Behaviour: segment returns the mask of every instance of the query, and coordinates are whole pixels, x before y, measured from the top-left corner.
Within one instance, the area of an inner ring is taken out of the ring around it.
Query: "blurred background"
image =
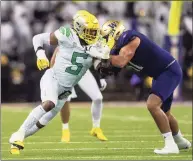
[[[45,71],[38,71],[36,64],[36,56],[33,49],[32,40],[33,35],[45,32],[53,32],[61,26],[64,25],[71,25],[73,16],[77,10],[84,9],[96,15],[101,25],[108,19],[114,19],[123,20],[127,30],[128,29],[134,29],[139,31],[147,36],[163,48],[166,43],[165,35],[167,35],[168,21],[170,6],[170,2],[150,2],[146,1],[134,2],[107,1],[103,2],[87,2],[81,1],[77,2],[47,1],[21,1],[2,1],[1,4],[1,102],[33,102],[40,101],[40,96],[39,81],[44,72]],[[107,78],[108,85],[106,89],[103,93],[105,101],[143,101],[147,98],[151,85],[151,78],[144,75],[134,74],[132,70],[124,69],[116,76],[111,76]],[[179,95],[181,100],[192,100],[192,55],[193,51],[192,32],[192,2],[184,2],[182,10],[180,26],[180,37],[181,43],[179,47],[180,49],[179,61],[183,70],[183,80],[180,89],[180,93]],[[89,99],[76,85],[76,90],[79,97],[73,101],[88,101]],[[54,49],[50,47],[47,47],[47,55],[50,58]]]

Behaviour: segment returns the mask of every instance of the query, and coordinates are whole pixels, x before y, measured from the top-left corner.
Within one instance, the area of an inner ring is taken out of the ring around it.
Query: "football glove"
[[[97,65],[96,70],[98,71],[102,78],[105,78],[107,76],[115,74],[114,73],[112,69],[113,69],[113,67],[109,60],[103,60]]]
[[[100,59],[109,59],[110,49],[107,44],[100,43],[100,44],[98,43],[96,44],[92,44],[94,45],[87,46],[86,51],[88,54],[95,58]]]
[[[43,50],[38,50],[36,54],[37,56],[37,66],[39,70],[41,70],[45,69],[49,67],[49,61],[46,56],[45,53],[45,51]]]
[[[106,89],[107,85],[107,83],[105,79],[100,79],[100,83],[101,87],[100,86],[100,91],[104,91]]]

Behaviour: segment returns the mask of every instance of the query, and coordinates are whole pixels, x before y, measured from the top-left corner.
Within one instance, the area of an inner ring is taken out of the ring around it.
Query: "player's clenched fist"
[[[87,47],[87,51],[86,52],[90,55],[95,58],[102,59],[109,59],[110,48],[105,44],[101,44],[99,47],[97,43],[96,45],[91,45]]]
[[[45,53],[45,51],[43,50],[38,50],[36,54],[37,56],[37,66],[39,70],[41,70],[45,69],[49,67],[49,61],[46,56]]]
[[[110,50],[112,49],[115,43],[115,41],[113,37],[112,36],[108,36],[108,38],[100,38],[98,42],[97,41],[96,45],[92,45],[92,48],[89,50],[95,54],[96,52],[96,50],[101,53],[102,53],[101,55],[99,54],[101,56],[99,56],[96,54],[98,57],[98,58],[103,59],[109,59]]]

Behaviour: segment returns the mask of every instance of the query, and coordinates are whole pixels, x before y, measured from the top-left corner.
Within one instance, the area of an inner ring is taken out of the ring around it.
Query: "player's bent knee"
[[[91,97],[92,99],[92,101],[101,102],[102,102],[103,98],[102,93],[101,92],[97,92],[95,96]]]
[[[155,103],[150,101],[148,102],[147,103],[147,109],[150,111],[156,110],[161,108],[160,107],[158,103]]]
[[[103,98],[102,94],[101,96],[99,96],[92,100],[94,103],[99,103],[97,104],[102,103]]]
[[[159,97],[153,94],[151,94],[148,99],[146,105],[147,103],[147,107],[149,111],[160,109],[162,101],[161,100]]]
[[[47,112],[51,110],[55,107],[55,103],[51,101],[45,101],[45,103],[44,101],[42,105],[44,109],[46,112]]]
[[[154,110],[157,106],[155,105],[157,104],[152,103],[154,102],[148,101],[147,102],[147,109],[150,111]]]

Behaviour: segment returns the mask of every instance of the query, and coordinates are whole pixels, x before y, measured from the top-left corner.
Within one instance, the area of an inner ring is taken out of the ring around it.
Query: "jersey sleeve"
[[[121,35],[113,48],[110,53],[112,55],[118,55],[121,48],[128,44],[130,42],[136,37],[134,33],[134,30],[128,30],[122,33],[124,34]]]
[[[58,40],[59,41],[64,42],[65,41],[69,41],[70,35],[71,35],[71,31],[70,28],[66,27],[61,27],[53,33],[55,34],[55,35]]]
[[[119,50],[116,46],[112,48],[110,52],[110,55],[118,55],[119,54]]]
[[[118,42],[118,46],[121,48],[126,45],[133,40],[136,36],[134,33],[134,30],[129,30],[125,32],[124,32],[121,36]]]

